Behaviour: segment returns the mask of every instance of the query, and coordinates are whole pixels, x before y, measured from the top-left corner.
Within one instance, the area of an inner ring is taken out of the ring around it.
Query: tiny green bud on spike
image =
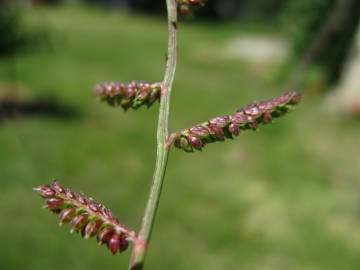
[[[187,152],[192,152],[193,150],[193,149],[187,138],[184,136],[182,136],[178,138],[175,141],[175,145],[177,148],[185,150]]]

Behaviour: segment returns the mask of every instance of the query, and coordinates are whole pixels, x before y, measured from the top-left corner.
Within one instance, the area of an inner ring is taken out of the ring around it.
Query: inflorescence
[[[195,8],[201,7],[205,5],[206,0],[176,0],[177,2],[179,11],[183,14],[192,16],[192,10]]]
[[[114,106],[121,106],[125,111],[131,108],[136,109],[143,105],[150,107],[155,101],[160,99],[161,91],[161,83],[149,83],[141,81],[134,81],[128,84],[113,82],[107,82],[96,85],[94,89],[94,94],[100,97],[101,100],[106,101],[109,105]]]
[[[88,198],[81,194],[74,192],[67,188],[62,187],[56,180],[50,185],[42,185],[33,189],[43,198],[46,199],[46,203],[43,207],[48,209],[59,216],[60,222],[60,226],[66,223],[70,223],[70,233],[77,232],[86,239],[96,236],[99,245],[106,244],[109,250],[114,254],[125,251],[128,248],[129,242],[134,242],[139,241],[134,232],[128,229],[123,225],[119,223],[118,219],[114,217],[110,210],[103,205],[94,201],[92,198]]]
[[[259,125],[270,123],[275,118],[282,116],[294,108],[294,106],[301,101],[301,95],[295,92],[287,92],[279,97],[258,103],[254,102],[247,106],[239,109],[234,113],[230,115],[217,117],[210,120],[204,123],[196,125],[190,128],[174,133],[169,136],[170,144],[173,143],[177,148],[185,150],[187,152],[191,152],[195,149],[200,151],[206,144],[219,141],[223,141],[227,138],[233,138],[233,136],[238,136],[241,130],[256,130]]]

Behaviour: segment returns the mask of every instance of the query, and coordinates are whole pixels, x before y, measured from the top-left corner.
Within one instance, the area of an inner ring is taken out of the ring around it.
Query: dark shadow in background
[[[46,30],[40,30],[33,32],[29,32],[22,24],[19,10],[16,5],[5,1],[0,3],[0,59],[6,60],[8,64],[9,79],[14,85],[11,90],[11,98],[5,97],[0,98],[0,122],[10,119],[33,116],[44,115],[59,118],[73,118],[79,116],[80,113],[72,107],[62,104],[58,101],[50,98],[45,98],[28,100],[24,100],[20,98],[19,90],[17,86],[18,79],[16,63],[16,58],[23,53],[27,53],[44,48],[51,49],[51,44],[50,39]],[[62,1],[53,1],[59,3]]]
[[[57,118],[62,119],[69,119],[76,118],[80,116],[80,112],[73,107],[63,104],[56,100],[46,99],[40,99],[28,101],[23,101],[15,99],[5,99],[0,101],[0,123],[6,120],[28,117],[39,116],[48,116]]]

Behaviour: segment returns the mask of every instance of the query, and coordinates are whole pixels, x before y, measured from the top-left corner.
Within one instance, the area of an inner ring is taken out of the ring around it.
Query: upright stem
[[[175,75],[177,54],[177,5],[176,0],[166,0],[168,16],[168,30],[169,34],[168,43],[168,54],[164,79],[162,85],[161,97],[157,133],[157,157],[155,169],[153,177],[153,182],[146,208],[142,221],[141,229],[138,236],[139,242],[134,244],[129,267],[130,270],[139,270],[143,269],[146,253],[154,223],[155,217],[159,202],[167,164],[169,150],[166,146],[166,139],[168,135],[168,124],[170,101],[170,96]]]

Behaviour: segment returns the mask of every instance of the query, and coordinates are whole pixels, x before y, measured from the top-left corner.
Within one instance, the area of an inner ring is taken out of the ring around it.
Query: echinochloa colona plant
[[[68,188],[61,186],[57,180],[48,185],[41,185],[33,189],[46,201],[44,207],[56,214],[60,225],[69,224],[70,231],[77,233],[86,239],[94,237],[99,245],[103,245],[113,254],[123,253],[131,247],[132,251],[128,270],[139,270],[143,269],[159,201],[164,180],[169,151],[173,146],[186,152],[202,151],[206,144],[223,141],[237,137],[244,131],[257,129],[262,125],[269,124],[293,110],[294,106],[300,102],[301,97],[298,93],[291,91],[286,92],[280,96],[261,102],[253,102],[239,109],[234,110],[231,114],[218,116],[203,122],[173,133],[168,133],[168,126],[170,99],[175,74],[177,58],[177,34],[178,12],[191,16],[194,10],[203,6],[207,0],[166,0],[168,19],[168,45],[167,60],[164,78],[162,82],[151,83],[142,81],[134,81],[129,83],[113,82],[101,83],[95,86],[94,93],[99,99],[114,107],[119,107],[126,111],[130,109],[137,109],[144,106],[149,107],[156,103],[160,103],[157,133],[157,156],[153,178],[148,201],[142,220],[140,230],[137,232],[128,228],[120,222],[106,206],[80,193],[75,192]]]

